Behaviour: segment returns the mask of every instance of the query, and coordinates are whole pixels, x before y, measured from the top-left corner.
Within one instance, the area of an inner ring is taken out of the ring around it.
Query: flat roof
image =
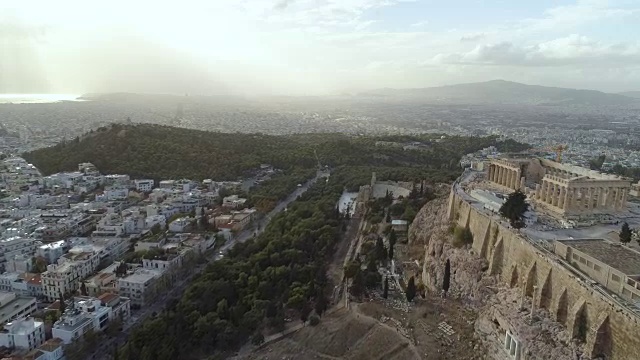
[[[601,262],[606,264],[626,275],[636,275],[640,274],[640,253],[619,244],[600,239],[581,239],[577,240],[558,240],[559,242],[586,254]]]

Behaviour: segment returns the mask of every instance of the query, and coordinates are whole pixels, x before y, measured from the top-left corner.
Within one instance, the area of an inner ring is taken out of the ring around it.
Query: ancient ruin
[[[502,349],[491,357],[495,359],[531,359],[550,355],[538,353],[540,342],[530,330],[537,322],[549,330],[549,321],[559,324],[565,337],[556,338],[566,345],[570,340],[574,359],[640,359],[640,307],[640,255],[635,244],[624,245],[618,241],[621,222],[628,222],[632,229],[640,227],[640,204],[628,197],[632,182],[619,177],[544,159],[510,157],[501,159],[488,159],[481,168],[467,169],[451,188],[447,213],[448,219],[457,226],[469,229],[473,235],[472,252],[488,263],[485,275],[497,280],[501,301],[496,300],[489,313],[490,321],[483,327],[494,334],[494,341],[502,344]],[[525,228],[516,230],[494,210],[514,190],[521,190],[526,194],[534,215]],[[511,303],[518,303],[516,312],[507,305]],[[426,257],[433,256],[433,250],[428,250]],[[549,343],[557,340],[548,336]]]
[[[510,189],[524,191],[537,207],[545,209],[548,213],[567,218],[577,218],[600,214],[614,214],[624,210],[631,187],[631,181],[615,176],[575,166],[559,163],[546,159],[524,159],[511,158],[490,160],[488,167],[487,180]]]

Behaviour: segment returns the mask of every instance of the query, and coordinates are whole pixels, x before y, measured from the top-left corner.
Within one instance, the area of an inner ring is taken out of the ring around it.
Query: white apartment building
[[[164,229],[166,226],[166,220],[165,216],[161,215],[150,215],[145,218],[145,222],[144,227],[146,229],[151,229],[154,225],[158,224],[159,225]]]
[[[45,331],[43,322],[30,317],[26,318],[20,319],[5,324],[4,327],[0,332],[0,346],[4,346],[11,349],[24,350],[32,350],[42,345],[45,341]]]
[[[66,242],[63,240],[50,243],[41,245],[36,248],[36,256],[42,257],[46,259],[49,264],[56,263],[59,258],[65,253]]]
[[[151,192],[154,186],[154,180],[150,179],[139,179],[141,180],[136,180],[134,181],[136,190],[139,192]]]
[[[25,358],[31,360],[63,360],[64,358],[63,341],[58,338],[53,338],[48,340],[43,344],[39,347],[26,354]]]
[[[8,292],[0,292],[0,325],[12,320],[19,318],[24,318],[32,314],[37,311],[36,299],[32,297],[19,297],[16,293]]]
[[[30,297],[34,297],[38,298],[42,296],[42,287],[40,274],[7,272],[0,275],[0,291],[14,293],[18,296]]]
[[[170,223],[168,229],[171,232],[185,232],[190,226],[193,222],[194,219],[189,217],[183,217],[175,220]]]
[[[14,255],[10,255],[6,256],[7,260],[5,266],[5,270],[9,272],[14,272],[23,273],[28,272],[32,269],[33,263],[32,258],[33,260],[33,254],[16,254]]]
[[[166,254],[158,256],[153,259],[147,259],[143,258],[143,268],[146,269],[157,270],[164,273],[168,269],[181,267],[183,263],[184,255],[189,249],[185,249],[185,251],[181,251],[177,254]]]
[[[71,343],[77,339],[82,337],[85,333],[91,330],[97,332],[105,330],[112,316],[110,307],[103,306],[100,300],[94,298],[84,297],[75,297],[70,307],[66,310],[59,320],[55,322],[52,328],[52,334],[54,338],[60,338],[66,344]]]
[[[67,294],[77,290],[80,285],[80,281],[94,273],[99,264],[100,259],[97,253],[93,252],[85,252],[75,253],[73,248],[69,253],[59,259],[57,264],[48,265],[47,271],[42,274],[43,294],[50,301],[54,301],[60,297],[60,294]]]
[[[4,269],[6,265],[7,257],[20,254],[30,255],[34,253],[37,245],[39,245],[34,238],[25,238],[17,236],[0,239],[0,268]]]
[[[148,269],[137,269],[134,273],[118,280],[119,294],[130,299],[131,305],[140,306],[145,305],[147,299],[148,291],[161,275],[160,271]]]

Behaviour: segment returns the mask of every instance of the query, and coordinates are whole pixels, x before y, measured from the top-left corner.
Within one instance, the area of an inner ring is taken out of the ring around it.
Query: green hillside
[[[169,179],[189,178],[194,179],[236,180],[265,162],[285,170],[302,169],[313,169],[317,164],[314,150],[322,164],[334,167],[343,165],[354,166],[413,168],[410,172],[412,179],[418,176],[421,170],[457,170],[460,155],[491,145],[507,146],[511,149],[523,148],[521,144],[504,142],[499,144],[493,137],[478,138],[452,137],[436,142],[434,134],[400,138],[396,141],[420,141],[429,145],[419,150],[404,150],[400,147],[375,145],[381,139],[387,141],[396,139],[363,136],[354,137],[338,134],[305,134],[286,136],[275,136],[259,134],[219,133],[147,124],[133,125],[114,124],[91,132],[79,138],[50,147],[23,154],[26,160],[34,164],[46,175],[62,171],[73,171],[80,162],[92,162],[103,173],[117,173],[128,174],[136,178]]]

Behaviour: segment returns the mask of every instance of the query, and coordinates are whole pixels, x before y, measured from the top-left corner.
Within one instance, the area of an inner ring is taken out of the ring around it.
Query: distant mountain
[[[634,98],[640,98],[640,91],[627,91],[629,92],[624,92],[619,93],[617,94],[621,95]]]
[[[532,85],[502,80],[494,80],[485,82],[461,84],[437,87],[410,89],[381,89],[363,93],[359,96],[387,97],[391,99],[413,101],[430,101],[444,103],[496,104],[559,105],[617,105],[640,104],[640,100],[627,96],[592,90],[583,90]]]

